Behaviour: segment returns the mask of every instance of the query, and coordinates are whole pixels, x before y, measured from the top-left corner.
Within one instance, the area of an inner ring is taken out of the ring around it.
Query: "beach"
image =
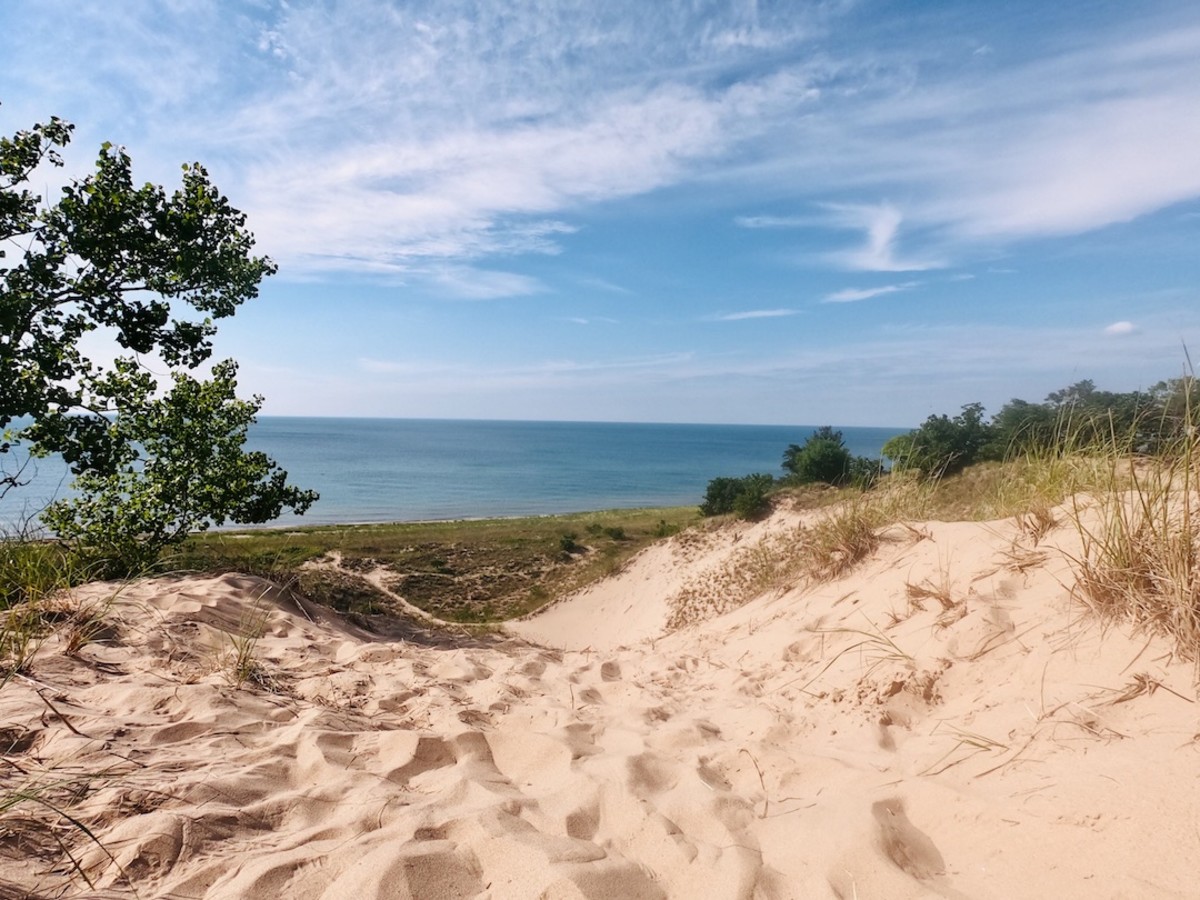
[[[79,587],[66,605],[94,613],[90,635],[57,629],[0,692],[7,788],[34,796],[8,813],[0,854],[0,895],[227,898],[847,898],[1193,897],[1200,846],[1200,744],[1193,668],[1165,637],[1094,616],[1073,590],[1079,535],[1061,508],[1036,528],[1027,517],[972,523],[906,522],[883,529],[868,556],[825,579],[779,568],[768,585],[757,574],[829,513],[783,505],[762,521],[700,526],[654,543],[614,574],[532,616],[487,634],[398,622],[391,633],[372,633],[261,579],[244,575],[195,575]]]

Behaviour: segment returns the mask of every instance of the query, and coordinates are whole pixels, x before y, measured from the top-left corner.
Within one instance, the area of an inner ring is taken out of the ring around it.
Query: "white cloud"
[[[433,270],[429,275],[432,282],[445,290],[451,297],[469,300],[488,300],[539,293],[546,288],[537,279],[516,273],[481,269],[463,266],[449,266]]]
[[[873,288],[848,288],[826,295],[821,302],[826,303],[839,303],[854,302],[894,293],[907,291],[919,286],[920,282],[913,281],[900,284],[887,285]]]
[[[851,4],[544,3],[519,7],[441,0],[231,4],[128,2],[117,5],[48,0],[0,12],[5,113],[25,117],[31,95],[67,116],[121,131],[102,135],[131,144],[156,181],[179,158],[205,158],[288,277],[309,277],[333,269],[371,275],[377,268],[559,251],[578,210],[680,184],[721,185],[744,202],[807,206],[832,199],[833,227],[863,231],[864,243],[828,259],[852,270],[894,272],[934,269],[1000,243],[1089,231],[1200,196],[1200,28],[1187,4],[1126,16],[1100,16],[1029,48],[940,32],[887,31],[863,40],[838,18]],[[812,216],[746,215],[734,220],[745,229],[819,226]]]
[[[799,311],[794,309],[781,308],[775,309],[754,310],[715,316],[712,320],[726,322],[754,319],[786,317],[796,315]]]
[[[750,229],[785,228],[795,228],[814,227],[824,224],[823,220],[815,216],[777,216],[762,215],[758,216],[738,216],[733,220],[737,226]]]
[[[1136,327],[1131,321],[1118,321],[1106,326],[1103,333],[1114,336],[1127,335],[1136,332]]]
[[[886,202],[874,205],[824,204],[832,214],[832,223],[838,227],[865,230],[866,244],[858,249],[830,254],[830,260],[846,268],[864,271],[893,272],[920,271],[944,267],[944,263],[933,260],[903,259],[898,256],[897,245],[900,228],[904,215],[892,204]]]

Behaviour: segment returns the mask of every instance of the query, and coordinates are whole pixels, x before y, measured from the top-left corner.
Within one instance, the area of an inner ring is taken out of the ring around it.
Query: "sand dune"
[[[894,528],[873,557],[836,582],[783,584],[723,615],[718,601],[677,631],[664,631],[682,595],[703,587],[716,597],[747,549],[788,536],[804,515],[785,511],[760,524],[676,537],[645,552],[618,575],[493,639],[379,639],[292,600],[258,578],[235,576],[158,579],[128,586],[92,585],[79,592],[84,602],[107,603],[108,630],[70,656],[55,637],[42,648],[29,677],[11,680],[0,693],[10,791],[25,779],[94,776],[73,815],[93,829],[98,845],[71,827],[59,832],[96,888],[75,877],[75,895],[179,898],[834,898],[1195,897],[1200,889],[1200,739],[1192,671],[1161,639],[1096,622],[1070,595],[1071,530],[1055,529],[1036,545],[1015,521]],[[55,896],[64,866],[54,843],[16,818],[0,840],[0,896]],[[236,636],[262,624],[252,682],[231,684]]]

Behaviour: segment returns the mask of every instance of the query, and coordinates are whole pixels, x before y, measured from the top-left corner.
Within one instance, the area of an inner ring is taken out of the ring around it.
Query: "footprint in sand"
[[[897,866],[910,875],[920,880],[926,880],[945,874],[946,867],[943,857],[931,838],[913,825],[906,815],[902,801],[898,798],[889,798],[872,804],[872,813],[878,825],[880,839],[886,854]]]

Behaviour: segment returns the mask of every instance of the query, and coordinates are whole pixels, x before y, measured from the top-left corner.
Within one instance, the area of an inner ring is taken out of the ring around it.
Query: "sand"
[[[781,511],[762,523],[678,536],[649,549],[615,576],[492,639],[372,636],[247,576],[169,578],[80,589],[79,602],[102,605],[107,627],[71,655],[58,635],[43,645],[29,672],[0,689],[6,792],[37,781],[48,796],[76,784],[82,798],[70,811],[97,839],[65,824],[56,831],[96,889],[71,872],[54,840],[23,817],[56,818],[32,800],[0,818],[0,896],[56,896],[70,874],[69,896],[135,896],[183,898],[849,898],[1196,897],[1200,892],[1200,739],[1193,669],[1161,638],[1093,618],[1071,592],[1072,530],[1060,526],[1037,542],[1016,520],[977,524],[928,523],[891,529],[874,555],[837,580],[814,586],[798,578],[719,616],[731,569],[765,541],[787,540],[807,514]],[[234,638],[260,625],[254,679],[233,684]],[[665,630],[681,595],[706,591],[712,600],[683,627]]]

